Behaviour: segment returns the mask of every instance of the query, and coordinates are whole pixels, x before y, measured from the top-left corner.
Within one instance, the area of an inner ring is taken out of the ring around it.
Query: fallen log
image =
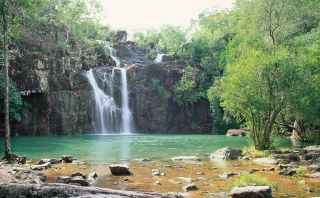
[[[8,183],[6,184],[0,184],[0,198],[27,198],[25,197],[34,198],[176,198],[179,196],[171,194],[151,193],[137,192],[117,190],[108,189],[93,187],[85,187],[63,184],[26,184]]]

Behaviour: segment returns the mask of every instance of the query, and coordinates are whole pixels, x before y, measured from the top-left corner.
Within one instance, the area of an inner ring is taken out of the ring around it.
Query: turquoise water
[[[56,136],[34,137],[14,137],[12,140],[13,151],[18,154],[25,156],[29,159],[53,158],[57,158],[63,155],[71,155],[80,160],[92,162],[113,162],[129,160],[141,158],[156,159],[165,160],[175,156],[186,155],[192,155],[205,156],[218,149],[227,146],[237,148],[241,148],[249,144],[248,138],[244,137],[229,137],[217,135],[83,135],[81,136]],[[274,143],[278,146],[282,146],[286,147],[290,146],[289,141],[279,139]],[[3,145],[1,145],[1,151],[3,151]]]

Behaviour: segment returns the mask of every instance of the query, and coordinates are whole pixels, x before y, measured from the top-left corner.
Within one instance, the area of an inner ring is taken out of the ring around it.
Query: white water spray
[[[163,58],[163,56],[166,54],[159,53],[161,54],[157,54],[157,56],[154,61],[154,63],[156,63],[157,64],[162,62]]]

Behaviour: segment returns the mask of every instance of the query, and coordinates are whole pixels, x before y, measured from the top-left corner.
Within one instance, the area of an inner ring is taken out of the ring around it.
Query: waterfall
[[[125,133],[131,133],[132,131],[132,114],[129,107],[129,97],[128,93],[127,76],[127,70],[123,68],[119,68],[121,72],[121,88],[122,104],[122,108],[121,106],[122,112],[122,131]]]
[[[95,120],[94,124],[97,132],[108,133],[119,131],[121,131],[121,133],[128,134],[132,133],[133,129],[133,121],[132,114],[129,107],[129,97],[127,77],[127,69],[120,67],[120,61],[115,54],[115,50],[111,47],[109,43],[105,42],[104,48],[110,57],[115,61],[117,66],[113,68],[111,73],[102,73],[103,78],[102,81],[106,86],[106,90],[101,89],[98,84],[95,76],[92,70],[90,70],[85,74],[92,88],[94,93],[95,107],[96,110],[95,115]],[[120,82],[121,84],[120,88],[121,94],[121,107],[119,108],[116,104],[114,96],[114,91],[115,86],[114,81],[116,71],[120,71],[119,72],[121,78]]]
[[[159,53],[161,54],[157,54],[157,56],[154,61],[154,63],[156,63],[157,64],[162,62],[163,58],[163,56],[166,54]]]
[[[117,115],[120,109],[116,106],[112,93],[109,93],[112,95],[108,95],[99,87],[94,75],[93,70],[89,70],[86,74],[86,76],[92,88],[94,93],[95,105],[96,112],[95,113],[95,127],[97,132],[103,133],[107,133],[114,132],[115,129],[116,131],[117,125]],[[107,83],[111,84],[112,83],[112,79],[108,79],[106,78]]]

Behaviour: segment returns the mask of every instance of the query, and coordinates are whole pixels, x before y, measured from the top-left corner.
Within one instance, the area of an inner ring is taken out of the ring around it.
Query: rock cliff
[[[35,40],[25,35],[24,42],[18,44],[14,52],[14,58],[11,62],[11,77],[16,83],[26,103],[21,122],[12,123],[14,133],[26,135],[61,134],[73,134],[93,132],[93,123],[94,103],[91,89],[84,75],[85,71],[93,67],[95,71],[113,68],[115,64],[111,57],[104,53],[102,45],[82,46],[75,42],[67,48],[59,47],[58,43],[57,32],[53,30],[46,32],[46,38],[39,37]],[[123,66],[128,67],[128,81],[130,101],[136,132],[144,132],[153,133],[157,132],[166,133],[172,132],[201,133],[209,132],[211,128],[210,122],[209,104],[205,101],[189,106],[179,106],[175,100],[174,91],[175,85],[181,77],[186,64],[182,61],[167,61],[157,64],[147,58],[145,50],[137,47],[135,43],[125,40],[126,34],[121,31],[114,46]],[[68,39],[60,35],[60,40]]]

